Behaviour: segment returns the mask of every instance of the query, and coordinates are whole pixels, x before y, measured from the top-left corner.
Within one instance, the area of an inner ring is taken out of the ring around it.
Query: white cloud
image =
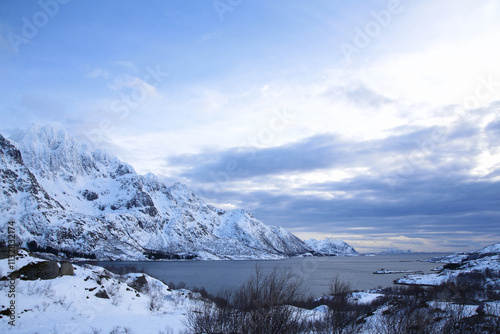
[[[109,78],[110,74],[110,72],[104,69],[99,68],[95,68],[91,70],[87,75],[88,78]]]
[[[112,80],[112,82],[107,86],[111,89],[115,91],[127,91],[134,95],[137,95],[137,99],[140,99],[142,95],[145,97],[149,95],[154,95],[158,94],[155,87],[146,82],[140,78],[127,75],[120,75]]]
[[[126,69],[135,73],[139,72],[138,68],[136,66],[133,62],[127,61],[117,61],[114,63]]]

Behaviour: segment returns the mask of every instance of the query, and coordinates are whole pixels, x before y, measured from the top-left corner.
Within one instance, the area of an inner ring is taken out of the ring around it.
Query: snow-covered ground
[[[156,279],[144,274],[115,275],[102,268],[93,266],[74,266],[74,276],[63,276],[50,280],[38,280],[32,281],[16,280],[15,291],[15,298],[9,298],[8,281],[1,282],[0,311],[5,310],[14,299],[16,312],[15,326],[9,325],[10,317],[3,314],[0,320],[0,333],[132,333],[180,333],[186,329],[183,323],[187,311],[200,303],[199,295],[187,290],[171,290],[167,285]],[[16,261],[17,269],[29,263],[41,261],[21,250],[21,255]],[[0,268],[2,275],[9,273],[7,259],[2,259],[0,263]],[[96,294],[103,296],[107,295],[110,298],[98,298]]]
[[[350,297],[351,301],[355,302],[359,304],[366,304],[370,303],[383,296],[385,296],[375,290],[374,291],[356,292],[351,292]]]

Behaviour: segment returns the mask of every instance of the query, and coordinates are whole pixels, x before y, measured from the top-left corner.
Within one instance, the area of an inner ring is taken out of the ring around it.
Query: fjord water
[[[266,273],[270,272],[275,268],[289,270],[303,279],[303,286],[304,292],[310,293],[314,296],[320,296],[328,292],[331,279],[337,276],[342,280],[350,283],[353,289],[362,290],[392,286],[394,280],[403,276],[405,274],[391,274],[381,275],[372,273],[380,269],[395,271],[422,271],[427,274],[440,265],[435,263],[422,262],[418,260],[443,255],[443,253],[415,253],[411,254],[399,254],[368,256],[340,257],[316,257],[292,258],[280,260],[210,261],[169,261],[147,262],[93,262],[93,264],[107,268],[113,267],[117,268],[134,266],[139,269],[144,269],[148,274],[165,282],[185,282],[187,287],[204,287],[210,293],[216,293],[222,288],[237,288],[255,273],[256,266]]]

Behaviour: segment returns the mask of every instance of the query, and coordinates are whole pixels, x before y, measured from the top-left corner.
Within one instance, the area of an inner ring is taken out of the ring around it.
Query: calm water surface
[[[91,263],[105,267],[121,267],[134,266],[141,269],[145,269],[147,273],[165,282],[185,282],[188,287],[205,287],[208,292],[215,293],[222,288],[237,288],[255,273],[256,266],[265,272],[271,272],[276,266],[281,269],[290,270],[304,279],[303,289],[316,297],[327,293],[331,279],[337,275],[342,280],[350,283],[353,289],[364,290],[381,287],[387,287],[393,285],[392,281],[405,274],[375,275],[374,272],[380,269],[393,270],[417,270],[429,273],[440,264],[421,262],[417,260],[443,255],[442,253],[427,253],[425,254],[408,254],[344,257],[321,257],[293,258],[281,260],[235,261],[173,261],[151,262],[95,262]]]

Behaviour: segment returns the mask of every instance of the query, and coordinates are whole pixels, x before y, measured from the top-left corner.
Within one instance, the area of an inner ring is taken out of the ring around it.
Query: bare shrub
[[[112,284],[112,285],[108,287],[107,292],[112,302],[112,305],[117,306],[120,304],[123,298],[123,297],[120,293],[120,288],[118,284]]]
[[[159,331],[158,334],[174,334],[174,330],[169,326],[166,326],[164,329]]]
[[[128,327],[114,326],[116,327],[113,327],[110,333],[111,334],[132,334],[134,333],[132,329]]]
[[[357,333],[359,330],[362,322],[357,320],[362,315],[371,312],[372,308],[368,305],[361,305],[350,302],[349,298],[352,288],[348,282],[342,281],[337,275],[330,281],[329,295],[322,298],[320,303],[327,306],[328,310],[323,318],[318,320],[314,321],[308,323],[308,328],[315,333]]]
[[[255,275],[233,293],[227,292],[223,295],[219,294],[214,298],[214,302],[208,302],[198,308],[194,309],[188,314],[186,324],[189,329],[195,332],[212,333],[289,333],[301,333],[302,323],[301,310],[291,306],[296,300],[301,299],[299,292],[301,281],[289,271],[280,272],[277,267],[269,274],[263,274],[262,269],[256,268]]]
[[[193,309],[187,314],[186,321],[187,327],[196,333],[238,333],[239,328],[239,324],[238,322],[239,318],[236,310],[230,307],[225,306],[225,307],[218,306],[212,303],[206,302],[200,306]]]
[[[414,296],[406,296],[394,301],[392,306],[382,313],[382,317],[377,327],[377,332],[381,334],[428,334],[435,333],[434,322],[434,317],[430,309],[420,300]]]
[[[36,281],[37,282],[29,282],[27,286],[27,291],[25,292],[29,295],[39,295],[43,296],[47,298],[51,298],[55,296],[55,292],[52,287],[52,282],[50,282],[42,284],[41,283]]]
[[[149,309],[154,312],[158,311],[163,307],[164,303],[162,290],[163,288],[163,284],[157,281],[153,281],[147,283],[144,288],[145,293],[149,296]]]
[[[500,313],[499,305],[485,307],[482,311],[471,314],[465,310],[465,306],[461,305],[454,305],[450,304],[446,310],[447,315],[441,326],[441,333],[459,334],[494,333],[500,333],[500,322],[499,311]]]
[[[164,304],[163,300],[162,295],[161,295],[157,293],[151,293],[149,297],[149,308],[150,310],[155,312],[160,310],[163,306]]]

